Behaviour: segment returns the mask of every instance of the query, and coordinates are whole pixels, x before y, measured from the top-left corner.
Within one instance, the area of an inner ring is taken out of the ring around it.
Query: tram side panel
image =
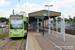
[[[27,24],[24,20],[24,29],[26,33],[25,33],[24,37],[27,36],[28,30],[28,22]]]

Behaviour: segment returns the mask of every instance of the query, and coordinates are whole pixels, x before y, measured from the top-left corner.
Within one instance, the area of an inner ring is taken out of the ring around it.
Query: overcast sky
[[[27,14],[31,12],[38,11],[44,9],[48,10],[48,8],[44,6],[47,5],[52,5],[54,6],[49,9],[52,11],[57,11],[62,13],[61,18],[63,14],[65,18],[68,18],[69,15],[71,15],[72,19],[75,15],[75,0],[20,0],[21,6],[22,4],[23,11],[27,12],[26,13],[26,16],[29,16]],[[20,11],[22,11],[21,7],[18,1],[19,0],[0,0],[0,17],[7,17],[7,18],[11,15],[9,14],[13,14],[12,13],[13,8],[15,11],[15,15],[16,13],[20,13]],[[26,6],[25,7],[25,5],[26,5]]]

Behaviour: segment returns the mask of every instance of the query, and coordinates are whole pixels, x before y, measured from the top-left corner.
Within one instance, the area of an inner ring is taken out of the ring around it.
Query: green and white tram
[[[22,37],[27,36],[28,26],[27,21],[25,20],[27,20],[26,17],[27,16],[21,15],[11,15],[9,18],[9,37]]]

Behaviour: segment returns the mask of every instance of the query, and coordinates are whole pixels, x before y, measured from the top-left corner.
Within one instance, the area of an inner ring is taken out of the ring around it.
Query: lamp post
[[[14,14],[14,8],[13,10],[13,16]]]
[[[48,34],[50,34],[50,13],[49,8],[53,6],[54,5],[46,5],[44,6],[48,7],[48,12],[49,24]]]
[[[23,11],[19,12],[23,14],[22,15],[26,12]]]
[[[69,14],[69,16],[70,28],[71,30],[71,16]]]

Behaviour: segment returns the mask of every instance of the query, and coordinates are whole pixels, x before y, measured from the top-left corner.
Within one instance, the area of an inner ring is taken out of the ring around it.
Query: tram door
[[[27,30],[27,34],[28,32],[28,22],[27,24],[24,20],[24,30]]]

